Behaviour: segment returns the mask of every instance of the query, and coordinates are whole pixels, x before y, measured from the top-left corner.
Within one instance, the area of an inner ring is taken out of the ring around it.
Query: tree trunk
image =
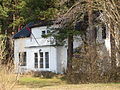
[[[92,0],[88,0],[88,5],[89,3],[88,8],[88,21],[89,27],[87,32],[88,32],[87,38],[88,48],[87,50],[88,56],[87,56],[89,61],[88,62],[90,63],[90,67],[88,67],[89,69],[89,73],[88,71],[89,75],[89,79],[91,83],[92,82],[96,81],[97,76],[96,75],[97,73],[96,64],[97,66],[96,59],[97,54],[96,49],[96,37],[95,33],[96,35],[95,30],[93,24],[94,24],[93,21],[93,9],[92,11],[93,1]]]
[[[115,46],[116,48],[115,43],[115,39],[111,33],[110,41],[111,43],[111,64],[112,68],[114,68],[115,70],[116,66],[116,50]]]
[[[67,67],[67,71],[71,71],[72,69],[72,63],[73,51],[73,37],[74,36],[70,35],[68,37],[68,60]]]
[[[116,73],[117,68],[116,63],[116,48],[115,39],[115,35],[114,37],[112,33],[110,36],[111,48],[111,70],[112,68],[111,73],[111,81],[116,81],[116,75],[117,71]]]

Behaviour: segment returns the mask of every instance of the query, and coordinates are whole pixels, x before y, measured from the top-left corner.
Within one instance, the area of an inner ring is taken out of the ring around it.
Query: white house
[[[14,53],[15,63],[17,67],[19,67],[20,72],[24,72],[32,70],[37,71],[51,71],[57,73],[63,73],[64,70],[66,70],[67,64],[67,47],[66,45],[60,46],[56,46],[56,42],[54,38],[52,36],[45,38],[42,37],[42,35],[44,35],[50,32],[51,29],[50,28],[54,26],[48,27],[45,25],[33,25],[31,26],[27,26],[25,27],[13,36],[14,40]],[[75,41],[75,43],[74,47],[78,47],[80,44],[79,42]]]
[[[15,64],[18,68],[19,67],[20,72],[24,72],[33,70],[36,71],[51,71],[57,73],[62,73],[66,70],[67,66],[67,42],[65,45],[61,45],[61,46],[56,45],[56,39],[55,41],[54,37],[50,36],[46,38],[43,38],[42,36],[51,32],[53,27],[58,27],[51,24],[49,28],[48,26],[49,25],[41,23],[43,24],[33,25],[28,25],[23,28],[17,33],[13,36],[14,40],[14,52]],[[97,48],[97,52],[98,52],[100,57],[99,58],[100,60],[98,61],[102,64],[106,64],[110,62],[109,56],[110,58],[111,54],[111,49],[110,36],[110,32],[107,26],[104,28],[102,28],[98,26],[97,28],[96,38],[96,42],[99,47]],[[73,46],[74,49],[78,47],[82,44],[82,41],[80,37],[76,37],[80,39],[74,39]],[[105,69],[106,67],[102,68]]]

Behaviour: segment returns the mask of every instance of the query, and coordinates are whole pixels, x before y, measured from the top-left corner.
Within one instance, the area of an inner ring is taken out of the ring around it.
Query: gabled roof
[[[23,27],[25,28],[21,28],[23,29],[21,30],[14,35],[13,38],[14,39],[27,37],[30,37],[31,33],[30,29],[27,28],[29,27]]]
[[[18,32],[13,36],[13,39],[22,38],[26,37],[30,37],[31,33],[30,27],[34,25],[34,24],[35,23],[31,22],[24,27]]]
[[[36,23],[32,22],[28,24],[18,32],[14,35],[13,34],[13,39],[21,38],[30,37],[31,33],[31,28],[38,27],[42,26],[53,25],[53,21],[40,21]]]

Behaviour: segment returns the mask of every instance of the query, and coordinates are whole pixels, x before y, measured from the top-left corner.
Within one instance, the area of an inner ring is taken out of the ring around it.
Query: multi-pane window
[[[20,52],[19,55],[19,62],[20,66],[26,66],[26,52]]]
[[[45,52],[45,68],[49,68],[49,52]]]
[[[34,53],[34,54],[35,66],[33,67],[38,68],[38,53]]]
[[[49,52],[40,52],[38,56],[38,53],[34,53],[34,68],[49,68]],[[38,57],[39,56],[39,57]]]
[[[40,52],[40,68],[41,68],[45,67],[43,65],[43,52]]]

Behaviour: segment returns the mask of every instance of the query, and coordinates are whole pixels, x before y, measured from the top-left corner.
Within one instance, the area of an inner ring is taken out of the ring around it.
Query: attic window
[[[45,35],[45,31],[42,31],[42,35]]]
[[[50,33],[50,30],[47,30],[47,34]]]

